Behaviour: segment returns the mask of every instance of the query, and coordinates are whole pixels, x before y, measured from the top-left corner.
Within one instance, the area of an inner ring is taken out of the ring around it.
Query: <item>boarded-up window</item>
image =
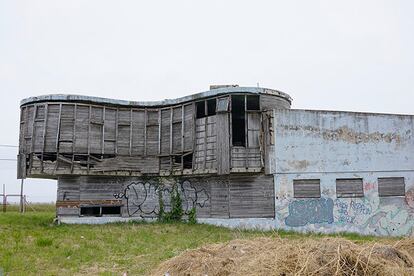
[[[380,197],[395,196],[405,196],[405,184],[404,177],[388,177],[386,178],[378,178],[378,189],[379,195]]]
[[[336,182],[336,189],[337,197],[340,198],[364,197],[363,186],[363,179],[359,178],[351,178],[349,179],[337,179]]]
[[[293,180],[294,196],[296,198],[318,198],[321,196],[320,189],[320,180],[318,179],[304,179],[300,180]]]

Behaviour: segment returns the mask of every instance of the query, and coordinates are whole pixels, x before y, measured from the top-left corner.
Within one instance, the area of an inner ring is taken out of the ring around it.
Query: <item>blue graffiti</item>
[[[334,204],[332,199],[328,198],[321,198],[319,199],[309,199],[295,200],[289,204],[289,214],[286,218],[284,223],[288,226],[295,227],[304,226],[308,224],[329,223],[333,223],[334,219],[333,214],[333,208]]]

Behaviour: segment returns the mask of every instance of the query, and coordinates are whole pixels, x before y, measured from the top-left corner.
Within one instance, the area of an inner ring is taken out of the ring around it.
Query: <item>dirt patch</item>
[[[414,239],[401,240],[397,242],[369,242],[358,244],[342,238],[301,239],[257,238],[250,240],[234,240],[226,243],[207,245],[194,250],[190,250],[160,264],[152,275],[269,275],[398,275],[414,275]]]

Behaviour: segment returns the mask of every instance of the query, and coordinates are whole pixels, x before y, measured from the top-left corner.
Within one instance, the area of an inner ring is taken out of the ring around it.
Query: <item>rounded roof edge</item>
[[[115,105],[132,106],[144,106],[149,107],[162,106],[166,106],[178,104],[204,98],[221,95],[221,94],[240,93],[252,93],[274,95],[285,99],[291,103],[292,99],[288,94],[274,89],[263,88],[259,87],[225,87],[210,90],[174,99],[166,99],[159,101],[133,101],[112,99],[100,97],[70,94],[53,94],[31,97],[21,100],[20,105],[21,106],[32,103],[50,101],[72,101],[91,102]]]

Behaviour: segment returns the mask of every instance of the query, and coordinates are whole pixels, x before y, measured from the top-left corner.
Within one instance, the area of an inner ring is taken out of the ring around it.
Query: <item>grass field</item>
[[[238,238],[249,238],[261,236],[280,236],[295,239],[308,238],[310,235],[302,235],[286,232],[268,232],[232,230],[206,225],[192,225],[184,223],[136,223],[97,225],[56,225],[52,224],[55,214],[53,205],[38,205],[33,207],[37,212],[30,211],[22,215],[16,212],[0,213],[0,269],[11,275],[72,275],[76,274],[95,275],[121,275],[126,272],[130,275],[144,275],[163,261],[179,254],[187,249],[195,248],[208,243],[215,243],[227,241]],[[375,239],[372,237],[362,237],[357,235],[348,234],[340,236],[360,242]],[[316,238],[322,237],[322,235],[311,235]]]

